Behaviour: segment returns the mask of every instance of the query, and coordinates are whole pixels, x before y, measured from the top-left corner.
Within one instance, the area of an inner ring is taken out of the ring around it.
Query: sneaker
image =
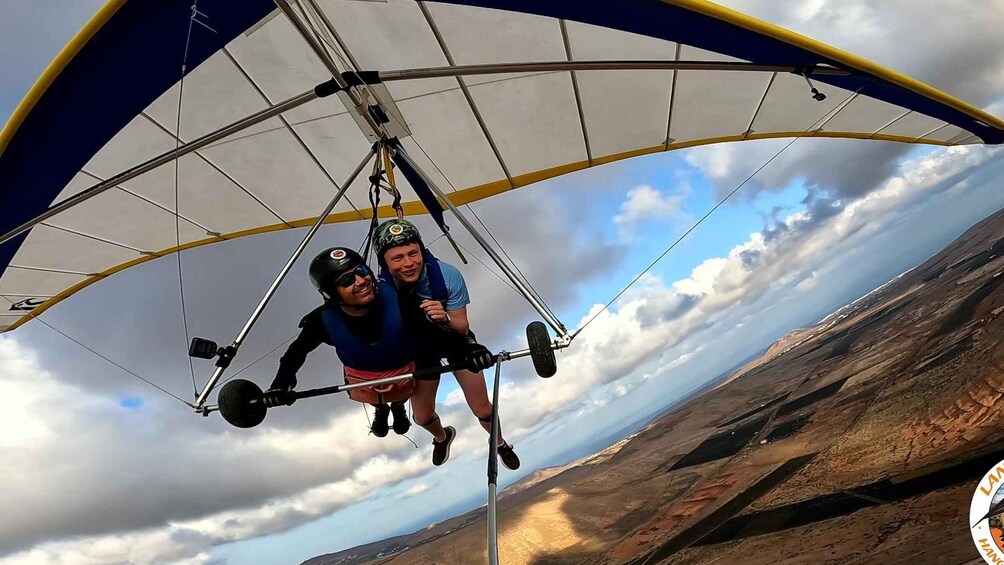
[[[390,407],[385,404],[375,405],[374,416],[370,430],[376,437],[385,437],[388,433],[389,429],[388,422],[388,418],[390,411]]]
[[[408,432],[411,426],[404,404],[400,403],[401,404],[391,404],[390,408],[393,415],[393,429],[396,434],[402,435]]]
[[[447,437],[441,441],[433,441],[433,457],[432,461],[434,466],[440,466],[448,460],[450,455],[450,446],[456,435],[456,429],[452,426],[446,426],[444,429]]]
[[[505,467],[510,470],[517,470],[520,466],[520,460],[514,451],[514,447],[510,444],[506,444],[499,446],[497,450],[499,458]]]

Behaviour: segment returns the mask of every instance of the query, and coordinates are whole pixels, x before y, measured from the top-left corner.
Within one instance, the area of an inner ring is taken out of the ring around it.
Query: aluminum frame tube
[[[355,389],[394,383],[409,379],[415,378],[416,373],[410,373],[358,383],[338,385],[319,389],[311,389],[298,393],[297,399],[308,398],[330,394],[335,394]],[[498,363],[515,359],[532,356],[530,349],[522,349],[510,352],[503,350],[496,355]],[[215,405],[198,407],[199,412],[206,413],[219,411],[219,407]],[[562,349],[569,346],[569,341],[557,341],[552,344],[552,349]],[[444,366],[441,375],[463,367]],[[493,406],[497,399],[493,398]],[[194,409],[197,406],[191,405]]]
[[[498,565],[497,523],[496,512],[496,492],[497,488],[495,484],[489,484],[488,513],[487,521],[489,533],[488,540],[488,561],[489,565]],[[495,536],[490,533],[495,531]]]
[[[317,43],[315,39],[295,12],[290,4],[285,0],[274,0],[274,2],[310,47],[321,62],[343,87],[340,71],[323,47]]]
[[[35,218],[0,236],[0,245],[25,232],[45,220],[123,183],[228,136],[243,130],[282,113],[318,98],[318,94],[312,89],[216,130],[138,165],[97,184],[53,206]]]
[[[569,337],[569,333],[565,327],[527,287],[511,268],[506,264],[495,250],[474,226],[410,156],[399,143],[394,146],[394,150],[405,159],[434,193],[453,213],[472,236],[502,270],[519,291],[530,304],[544,319],[560,337],[565,338]]]
[[[611,61],[560,61],[525,63],[482,64],[421,68],[387,71],[379,71],[378,76],[382,82],[419,79],[530,72],[589,71],[608,70],[698,70],[721,71],[770,72],[792,73],[797,71],[801,68],[791,65],[762,65],[753,63],[708,61],[613,60]],[[814,67],[808,75],[828,75],[849,76],[851,72],[831,67]]]
[[[287,0],[274,0],[275,5],[279,8],[329,72],[340,88],[349,98],[359,111],[359,113],[367,124],[376,135],[383,138],[387,137],[386,133],[380,125],[375,122],[368,112],[361,110],[363,103],[357,95],[349,86],[336,64],[325,50],[323,45],[319,44],[311,32],[301,20]]]
[[[487,530],[487,551],[489,565],[498,565],[497,526],[497,483],[498,461],[497,455],[499,432],[498,402],[500,377],[503,360],[500,354],[496,359],[492,401],[492,420],[489,438],[488,485]]]
[[[308,398],[344,392],[357,389],[390,384],[411,379],[420,380],[433,380],[446,373],[465,369],[466,365],[462,363],[449,364],[432,369],[420,369],[413,372],[355,383],[338,385],[296,392],[297,398]]]
[[[333,209],[364,168],[377,153],[379,144],[374,144],[368,153],[351,174],[325,208],[282,268],[249,318],[234,340],[231,346],[236,350],[238,349],[288,273]],[[196,409],[201,409],[209,394],[221,377],[226,368],[218,366],[196,400]]]

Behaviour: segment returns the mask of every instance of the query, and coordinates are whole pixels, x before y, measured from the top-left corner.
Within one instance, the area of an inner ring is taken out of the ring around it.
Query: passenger
[[[437,259],[425,247],[418,229],[406,220],[394,219],[382,223],[375,232],[374,244],[383,280],[393,282],[400,291],[400,303],[417,305],[425,314],[427,318],[447,331],[442,333],[456,333],[475,341],[468,322],[467,309],[470,299],[463,275],[453,266]],[[462,390],[468,405],[486,431],[491,429],[492,405],[488,397],[484,375],[478,370],[457,370],[454,374]],[[512,445],[503,439],[500,428],[498,453],[503,465],[512,470],[519,469],[520,461]],[[445,355],[442,349],[433,344],[422,348],[423,353],[440,351],[426,364],[439,364]],[[428,400],[425,396],[411,401],[418,421],[421,403]],[[421,407],[422,413],[433,412],[435,408],[433,395],[433,405]]]

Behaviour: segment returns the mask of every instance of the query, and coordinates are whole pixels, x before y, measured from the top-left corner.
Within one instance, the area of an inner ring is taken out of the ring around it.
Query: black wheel
[[[556,361],[549,334],[544,322],[536,321],[527,325],[526,333],[533,364],[538,375],[543,378],[548,378],[552,376],[556,373]]]
[[[226,421],[232,425],[241,428],[251,428],[261,423],[266,416],[267,408],[263,401],[263,392],[255,383],[242,379],[235,379],[225,384],[220,390],[218,397],[218,404],[221,414]]]

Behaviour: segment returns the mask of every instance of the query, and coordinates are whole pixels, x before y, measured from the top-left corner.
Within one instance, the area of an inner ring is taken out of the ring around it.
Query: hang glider
[[[406,0],[110,0],[45,71],[0,132],[0,191],[5,205],[0,231],[0,332],[13,329],[79,290],[134,265],[186,249],[265,232],[311,226],[230,347],[196,338],[191,355],[217,359],[215,370],[193,404],[176,397],[204,415],[219,410],[233,424],[249,427],[261,422],[271,402],[253,382],[233,380],[221,389],[218,406],[207,405],[209,396],[273,294],[322,223],[359,221],[396,211],[366,206],[392,160],[402,173],[397,181],[407,214],[430,212],[440,224],[448,208],[556,333],[554,342],[541,321],[528,326],[528,350],[497,354],[493,406],[497,406],[501,361],[529,355],[542,377],[555,373],[553,350],[567,347],[574,337],[464,216],[458,206],[578,170],[646,154],[714,143],[785,137],[853,138],[948,146],[1004,142],[1004,121],[929,86],[858,57],[703,0],[451,0],[437,3]],[[498,563],[495,518],[496,456],[489,456],[489,562]],[[345,391],[345,385],[298,392],[303,397]],[[360,174],[371,160],[376,163],[371,178]]]

